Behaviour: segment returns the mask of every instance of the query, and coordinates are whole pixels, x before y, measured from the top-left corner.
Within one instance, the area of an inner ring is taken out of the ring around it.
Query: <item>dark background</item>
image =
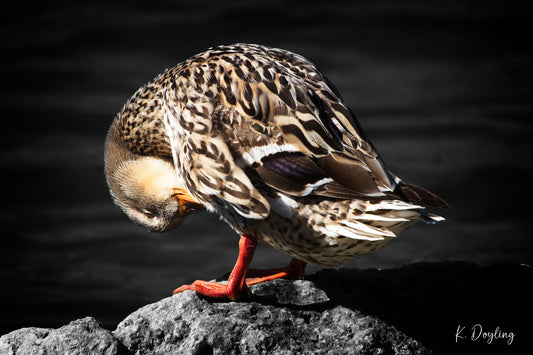
[[[149,234],[133,224],[110,200],[103,176],[103,143],[109,123],[134,91],[163,70],[211,46],[239,42],[259,43],[291,50],[312,60],[337,86],[393,172],[406,180],[426,187],[444,197],[454,209],[441,212],[449,221],[435,226],[417,225],[380,251],[359,258],[345,266],[363,268],[389,268],[420,261],[463,260],[485,265],[499,263],[532,264],[533,239],[531,223],[531,136],[533,132],[531,71],[533,66],[531,39],[522,37],[531,28],[529,1],[296,1],[227,1],[211,6],[201,1],[96,1],[21,3],[1,12],[1,93],[2,135],[0,152],[3,186],[0,214],[2,228],[0,250],[0,334],[25,326],[57,327],[87,315],[94,316],[112,330],[123,317],[141,306],[168,296],[175,287],[199,278],[210,279],[232,269],[237,252],[237,236],[213,215],[195,215],[177,230],[167,234]],[[266,245],[258,249],[252,266],[266,268],[286,264],[290,258]],[[501,327],[512,330],[512,320],[502,320]]]

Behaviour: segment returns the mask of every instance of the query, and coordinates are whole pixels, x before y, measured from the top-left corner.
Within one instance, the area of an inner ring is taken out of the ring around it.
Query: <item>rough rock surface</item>
[[[189,291],[146,306],[134,312],[121,322],[113,333],[104,329],[92,318],[80,319],[58,329],[23,328],[0,337],[0,354],[118,354],[122,353],[149,354],[183,353],[188,354],[288,354],[298,353],[321,354],[424,354],[433,352],[440,354],[477,353],[512,354],[529,353],[523,349],[529,346],[529,336],[533,331],[529,315],[531,309],[533,270],[530,266],[512,265],[498,265],[483,267],[468,263],[446,262],[442,263],[418,263],[396,269],[378,270],[327,269],[306,277],[305,281],[278,280],[253,286],[254,298],[250,301],[235,302],[208,299]],[[471,336],[473,327],[482,327],[487,336],[480,335],[475,341]],[[502,334],[512,332],[515,336],[511,343]],[[464,331],[458,339],[456,330],[462,327]]]
[[[428,352],[421,344],[394,328],[377,319],[342,306],[327,307],[328,296],[308,281],[293,282],[284,280],[277,280],[251,289],[255,296],[253,302],[214,302],[199,296],[193,292],[187,292],[144,307],[133,313],[118,325],[115,335],[131,352],[162,354],[178,353],[193,354],[296,354],[300,353],[363,354],[423,354]],[[276,290],[283,290],[283,306],[278,303],[280,297]],[[297,301],[293,305],[291,299]]]
[[[76,320],[58,329],[36,328],[23,328],[12,332],[5,335],[0,338],[0,354],[57,354],[82,355],[89,354],[117,354],[123,348],[110,331],[105,329],[92,317],[85,318]]]

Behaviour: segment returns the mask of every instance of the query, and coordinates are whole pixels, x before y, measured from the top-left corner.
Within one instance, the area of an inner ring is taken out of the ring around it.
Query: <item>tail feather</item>
[[[416,185],[411,184],[400,181],[397,186],[394,192],[406,200],[413,203],[421,203],[441,208],[450,209],[449,204],[445,200],[429,191],[423,188]]]
[[[422,217],[424,222],[427,224],[435,224],[439,222],[444,221],[447,219],[441,216],[429,213],[426,212],[421,210],[419,212]]]

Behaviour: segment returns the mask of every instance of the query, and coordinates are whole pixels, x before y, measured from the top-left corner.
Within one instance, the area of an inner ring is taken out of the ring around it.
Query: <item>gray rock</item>
[[[146,306],[131,314],[119,324],[114,334],[133,354],[293,354],[299,353],[314,354],[330,353],[335,354],[426,354],[430,352],[417,341],[376,318],[368,316],[340,305],[335,306],[328,303],[329,299],[325,293],[308,281],[292,281],[278,280],[253,287],[254,297],[253,302],[231,302],[210,300],[188,291]]]
[[[0,354],[45,354],[49,355],[56,354],[67,354],[71,355],[84,354],[118,354],[120,347],[118,341],[113,336],[111,332],[105,329],[92,317],[87,317],[82,319],[76,320],[58,329],[34,328],[36,327],[19,329],[0,337]]]
[[[115,354],[120,352],[139,354],[321,354],[427,354],[431,350],[441,354],[506,353],[529,353],[529,335],[533,330],[527,312],[531,307],[532,291],[533,268],[525,265],[498,265],[483,267],[474,264],[457,262],[418,263],[395,269],[381,270],[326,269],[307,277],[304,281],[276,280],[250,287],[254,295],[252,301],[234,302],[209,299],[188,291],[141,308],[124,319],[113,333],[103,329],[93,318],[84,318],[58,329],[26,328],[9,333],[0,338],[0,354]],[[477,323],[489,330],[493,327],[516,334],[512,344],[496,338],[490,346],[483,340],[473,341],[465,334],[464,340],[454,338],[459,325],[467,330]]]
[[[311,281],[305,280],[293,280],[295,281],[279,279],[269,282],[257,284],[252,286],[251,289],[255,298],[264,298],[273,301],[281,305],[287,305],[302,306],[323,303],[330,301],[330,299],[325,291],[315,286]]]

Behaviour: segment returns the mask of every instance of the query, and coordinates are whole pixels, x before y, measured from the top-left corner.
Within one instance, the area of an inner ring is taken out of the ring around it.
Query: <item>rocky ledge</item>
[[[398,269],[382,270],[325,269],[301,281],[277,280],[253,286],[254,300],[243,302],[230,302],[205,298],[189,291],[146,306],[134,312],[121,322],[114,332],[105,329],[95,320],[89,317],[75,321],[58,329],[23,328],[0,337],[0,354],[282,354],[419,354],[442,353],[519,353],[527,343],[531,328],[527,315],[531,310],[530,304],[533,294],[530,286],[533,274],[530,266],[505,265],[482,267],[473,264],[447,262],[413,264]]]

